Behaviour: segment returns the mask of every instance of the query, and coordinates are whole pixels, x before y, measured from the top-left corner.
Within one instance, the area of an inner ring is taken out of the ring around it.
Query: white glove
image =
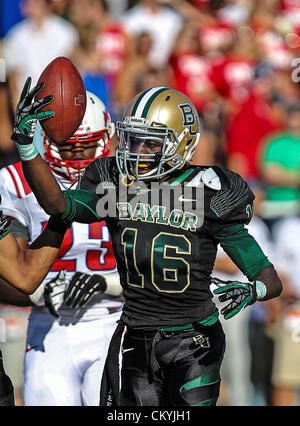
[[[68,286],[68,282],[66,280],[66,270],[64,269],[59,272],[57,276],[46,284],[44,290],[44,301],[51,314],[56,317],[59,317],[58,311],[62,304],[64,299],[65,292]]]

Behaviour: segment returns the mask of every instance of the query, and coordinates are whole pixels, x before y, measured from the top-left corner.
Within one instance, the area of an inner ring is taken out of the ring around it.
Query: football
[[[37,83],[44,82],[45,84],[44,88],[35,96],[35,101],[50,95],[54,97],[53,101],[39,110],[40,111],[52,110],[56,113],[53,117],[40,121],[41,126],[51,140],[57,143],[62,143],[71,137],[78,128],[83,118],[86,107],[86,93],[83,81],[77,69],[71,61],[65,57],[58,57],[46,66]]]

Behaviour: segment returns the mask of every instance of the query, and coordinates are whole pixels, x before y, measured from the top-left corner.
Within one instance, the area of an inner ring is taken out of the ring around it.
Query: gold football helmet
[[[184,94],[174,89],[166,87],[154,87],[140,93],[129,103],[122,120],[117,122],[116,126],[118,139],[118,145],[116,149],[116,159],[119,172],[131,180],[142,180],[157,179],[183,167],[192,157],[200,138],[199,119],[195,106]]]

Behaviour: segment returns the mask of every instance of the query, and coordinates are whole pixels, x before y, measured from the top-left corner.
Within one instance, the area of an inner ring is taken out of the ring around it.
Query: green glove
[[[237,314],[247,306],[251,305],[257,300],[256,283],[247,283],[236,281],[224,281],[217,278],[212,278],[212,283],[218,286],[218,288],[212,291],[215,295],[220,295],[218,298],[220,302],[225,302],[231,298],[231,302],[221,309],[221,313],[225,319],[229,319]]]
[[[13,132],[11,137],[16,143],[22,160],[28,160],[34,157],[37,152],[33,144],[33,138],[36,126],[36,121],[39,120],[41,121],[54,116],[55,112],[50,110],[42,112],[38,112],[39,109],[49,104],[53,100],[53,96],[47,96],[37,101],[33,102],[34,97],[43,89],[45,83],[40,83],[31,90],[30,91],[31,82],[31,78],[28,77],[23,88],[18,105],[17,105],[13,128]]]
[[[4,216],[2,210],[0,210],[0,240],[3,238],[10,232],[9,227],[10,223],[10,219],[5,215]]]
[[[9,228],[10,222],[10,218],[3,214],[2,210],[0,210],[0,240],[6,236],[10,231]],[[0,196],[0,205],[1,203],[1,194]]]

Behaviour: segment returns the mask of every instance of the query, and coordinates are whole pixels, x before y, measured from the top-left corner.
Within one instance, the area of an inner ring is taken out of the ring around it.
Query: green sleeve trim
[[[169,186],[173,186],[177,185],[182,182],[193,172],[194,172],[194,169],[192,168],[188,170],[179,176],[173,181],[169,184]]]
[[[0,240],[4,238],[4,237],[10,233],[10,229],[5,230],[3,233],[0,234]]]
[[[227,254],[243,273],[247,277],[249,281],[253,281],[260,271],[265,268],[272,265],[272,264],[265,255],[257,242],[248,232],[248,231],[244,226],[240,224],[224,228],[216,236],[217,240],[219,240],[221,246]]]
[[[97,195],[89,191],[83,190],[68,190],[64,192],[67,203],[66,210],[61,219],[70,222],[91,223],[102,220],[98,215],[96,211],[97,203],[99,199]]]

